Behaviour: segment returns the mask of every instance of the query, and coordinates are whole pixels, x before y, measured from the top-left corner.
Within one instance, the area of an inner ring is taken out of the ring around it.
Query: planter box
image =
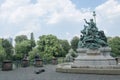
[[[58,63],[57,58],[53,58],[52,60],[52,64],[55,65]]]
[[[24,60],[26,59],[22,60],[22,67],[28,67],[29,65],[29,60]]]
[[[43,61],[41,59],[37,59],[36,61],[35,59],[35,67],[43,67]]]
[[[6,60],[2,62],[2,71],[8,71],[13,69],[13,64],[11,60]]]

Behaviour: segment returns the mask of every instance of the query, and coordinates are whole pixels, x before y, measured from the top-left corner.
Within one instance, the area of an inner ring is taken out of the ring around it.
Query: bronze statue
[[[97,48],[104,47],[108,46],[107,41],[107,39],[104,33],[104,31],[98,31],[98,27],[97,29],[96,24],[93,20],[94,19],[90,19],[90,22],[86,22],[88,21],[85,19],[84,20],[87,25],[88,26],[84,25],[84,29],[80,32],[82,33],[80,40],[78,44],[78,48]],[[95,14],[95,12],[93,13]],[[95,15],[94,16],[95,19]]]

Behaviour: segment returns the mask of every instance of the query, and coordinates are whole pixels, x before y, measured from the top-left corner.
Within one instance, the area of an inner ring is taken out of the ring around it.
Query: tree
[[[32,49],[32,51],[29,52],[29,58],[30,60],[33,60],[36,54],[38,54],[39,56],[43,56],[36,47]],[[38,54],[39,53],[39,54]]]
[[[112,49],[112,55],[115,56],[120,56],[120,37],[113,37],[115,38],[110,38],[108,41],[109,44]]]
[[[30,38],[31,44],[31,50],[34,46],[35,47],[36,44],[35,43],[34,36],[32,32],[31,35],[31,40]]]
[[[79,38],[76,36],[72,38],[74,39],[71,40],[71,46],[74,51],[76,51],[76,50],[78,46]]]
[[[15,42],[16,42],[15,46],[15,50],[16,54],[14,56],[15,60],[17,58],[22,59],[26,53],[28,56],[29,51],[32,49],[31,44],[31,40],[28,40],[27,36],[25,35],[18,35],[17,37],[16,35]]]
[[[66,40],[60,40],[62,39],[59,40],[61,45],[63,49],[63,50],[60,55],[61,57],[65,57],[65,56],[68,52],[71,47],[70,46],[69,42]]]
[[[2,46],[2,39],[0,39],[0,61],[3,61],[5,58],[5,51],[3,47]]]
[[[59,39],[57,39],[57,37],[53,35],[49,34],[51,35],[44,35],[40,36],[38,42],[37,41],[38,47],[39,52],[43,54],[42,58],[43,56],[43,58],[52,59],[50,58],[55,57],[59,55],[59,54],[62,50],[62,48],[60,44]]]
[[[28,54],[31,49],[31,41],[29,40],[25,40],[21,42],[16,44],[15,47],[15,51],[17,56],[18,54],[21,59],[22,59],[26,53],[27,56]]]
[[[7,59],[11,59],[13,54],[13,47],[11,43],[6,39],[2,39],[2,47],[4,48],[5,52],[6,56],[5,54],[6,58]]]
[[[20,36],[16,36],[15,41],[17,43],[19,43],[25,40],[29,40],[28,39],[26,35],[18,35]]]

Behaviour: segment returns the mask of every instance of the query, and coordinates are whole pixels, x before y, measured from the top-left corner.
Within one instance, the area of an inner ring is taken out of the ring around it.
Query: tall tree
[[[31,48],[35,47],[36,43],[35,45],[34,35],[32,31],[31,36],[31,40],[30,38],[31,44]]]
[[[50,58],[58,56],[58,55],[62,50],[62,48],[60,44],[59,39],[57,39],[57,37],[53,35],[42,35],[41,37],[40,35],[38,42],[37,41],[39,52],[42,53],[44,58],[49,58],[50,60]]]
[[[18,35],[20,36],[16,36],[15,41],[17,43],[19,43],[25,40],[29,40],[28,39],[26,35]]]
[[[76,36],[72,38],[74,39],[71,40],[71,47],[75,52],[78,46],[79,38],[79,37]]]
[[[15,47],[15,51],[17,56],[18,54],[20,58],[23,58],[26,53],[27,56],[31,49],[31,44],[30,40],[25,40],[21,42],[16,44]]]

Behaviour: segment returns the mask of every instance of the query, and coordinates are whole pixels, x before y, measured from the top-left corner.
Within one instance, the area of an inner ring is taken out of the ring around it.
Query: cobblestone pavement
[[[45,65],[44,67],[40,68],[31,67],[23,68],[18,68],[11,71],[0,71],[0,80],[120,80],[120,75],[103,75],[87,74],[77,74],[63,73],[59,73],[55,71],[55,66],[53,65]],[[45,69],[45,72],[38,74],[36,74],[33,72],[40,69]]]

